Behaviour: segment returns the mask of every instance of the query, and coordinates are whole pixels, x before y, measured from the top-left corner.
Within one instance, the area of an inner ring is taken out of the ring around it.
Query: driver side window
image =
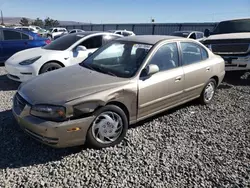
[[[159,71],[164,71],[169,70],[175,68],[179,66],[179,55],[177,45],[176,43],[167,43],[169,44],[162,45],[155,53],[151,59],[149,63],[150,64],[154,64],[158,66],[159,67]]]

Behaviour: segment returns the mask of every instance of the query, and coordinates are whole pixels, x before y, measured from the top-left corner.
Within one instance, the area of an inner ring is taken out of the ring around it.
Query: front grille
[[[37,140],[41,142],[46,143],[51,145],[55,145],[57,144],[59,140],[58,138],[46,137],[38,134],[30,130],[25,128],[24,130],[28,135]]]
[[[221,54],[244,54],[249,52],[249,44],[213,44],[212,46],[212,50],[214,53]]]
[[[14,108],[16,111],[17,109],[20,114],[28,103],[19,93],[16,93],[14,100]]]

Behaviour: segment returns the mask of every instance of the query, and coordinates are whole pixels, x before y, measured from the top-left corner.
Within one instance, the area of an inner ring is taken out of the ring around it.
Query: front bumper
[[[81,145],[85,143],[87,131],[91,124],[94,118],[93,116],[75,120],[71,120],[63,122],[53,122],[44,120],[30,115],[30,106],[27,102],[21,109],[16,105],[15,100],[16,100],[14,97],[12,112],[21,129],[30,136],[36,140],[44,144],[57,148],[63,148]],[[67,131],[71,129],[76,127],[81,128],[77,131]]]
[[[7,63],[5,63],[5,70],[6,68],[8,78],[13,80],[21,82],[25,82],[25,81],[29,80],[34,77],[37,76],[37,72],[36,71],[32,66],[28,66],[14,65]]]
[[[250,70],[250,55],[244,56],[235,56],[221,55],[221,56],[225,61],[225,69],[226,71],[243,70]]]

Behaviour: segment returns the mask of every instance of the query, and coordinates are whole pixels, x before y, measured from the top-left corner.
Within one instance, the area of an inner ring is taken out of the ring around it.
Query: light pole
[[[1,21],[2,21],[1,25],[4,25],[3,16],[2,9],[1,12]]]

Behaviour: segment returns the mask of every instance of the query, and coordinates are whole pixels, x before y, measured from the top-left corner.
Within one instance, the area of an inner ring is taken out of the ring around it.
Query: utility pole
[[[1,25],[4,25],[3,16],[2,9],[1,12],[1,18],[2,22]]]

